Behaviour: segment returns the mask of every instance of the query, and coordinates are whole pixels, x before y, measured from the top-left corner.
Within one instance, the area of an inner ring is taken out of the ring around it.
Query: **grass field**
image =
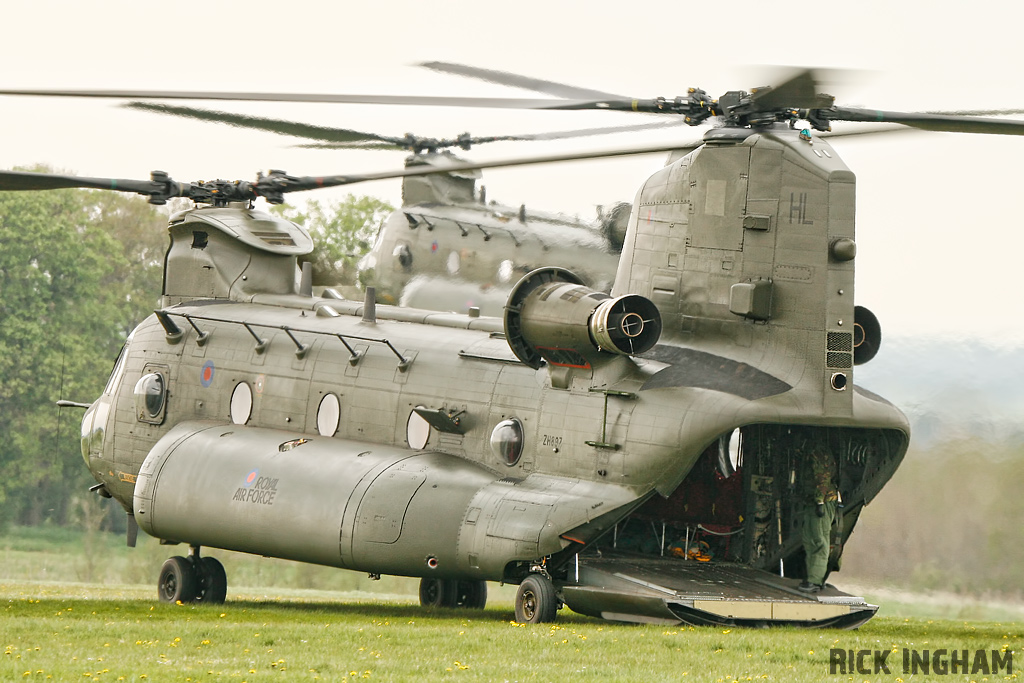
[[[574,680],[619,681],[819,681],[873,681],[930,680],[919,674],[904,679],[899,657],[902,649],[1011,650],[1019,667],[1023,624],[877,617],[857,631],[807,631],[784,628],[764,630],[623,625],[582,617],[563,610],[554,624],[527,626],[512,623],[507,596],[498,596],[496,604],[482,611],[423,610],[408,597],[328,594],[297,590],[281,598],[233,591],[224,606],[161,605],[148,587],[122,588],[80,584],[0,582],[3,612],[0,616],[1,680],[196,681],[343,681],[366,680],[551,681]],[[889,674],[829,675],[829,649],[892,650]],[[934,677],[943,680],[1018,680],[1017,669],[1012,674]]]
[[[514,587],[489,585],[491,596],[486,611],[425,610],[416,603],[416,580],[393,578],[374,583],[361,574],[217,552],[229,570],[228,604],[217,606],[165,605],[156,601],[155,577],[161,561],[176,551],[145,539],[131,552],[106,534],[90,538],[57,530],[15,530],[0,539],[0,648],[0,681],[294,681],[414,680],[491,681],[797,681],[976,681],[1021,680],[1024,607],[939,595],[917,596],[893,590],[867,596],[883,605],[878,616],[857,631],[806,631],[784,628],[762,630],[622,625],[561,611],[555,624],[526,626],[511,622]],[[1013,650],[1014,673],[929,676],[903,674],[900,656],[903,650]],[[829,675],[829,656],[831,649],[895,651],[888,661],[890,673]]]

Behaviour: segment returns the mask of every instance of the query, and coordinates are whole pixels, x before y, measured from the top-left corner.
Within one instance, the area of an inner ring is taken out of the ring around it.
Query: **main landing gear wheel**
[[[523,579],[517,592],[515,603],[515,618],[518,623],[545,623],[554,621],[557,611],[560,606],[554,587],[549,579],[539,574],[532,574]]]
[[[158,582],[158,595],[161,602],[176,603],[221,604],[225,602],[227,589],[226,573],[223,566],[217,559],[210,557],[199,557],[197,546],[188,557],[171,557],[162,566]]]
[[[452,606],[457,608],[476,609],[484,609],[487,599],[487,586],[485,581],[459,580],[450,582],[455,585],[452,595]]]
[[[486,581],[460,580],[451,580],[428,578],[423,578],[420,583],[419,594],[421,607],[441,607],[475,609],[483,609],[486,604],[487,596]]]
[[[445,607],[449,606],[449,596],[453,591],[449,581],[441,579],[431,578],[422,578],[419,587],[419,596],[421,606],[428,607]]]
[[[167,603],[187,603],[195,600],[197,593],[197,578],[191,563],[184,557],[176,556],[168,559],[163,565],[160,572],[158,583],[158,592],[160,601]]]
[[[223,604],[226,598],[227,586],[226,572],[223,566],[216,558],[210,557],[195,558],[197,565],[193,565],[197,578],[197,590],[195,598],[195,603],[212,604]]]

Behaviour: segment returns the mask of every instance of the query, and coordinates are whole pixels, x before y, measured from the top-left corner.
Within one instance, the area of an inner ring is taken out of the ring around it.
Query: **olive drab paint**
[[[573,271],[589,286],[604,292],[611,288],[619,256],[625,214],[614,207],[595,224],[568,216],[540,211],[526,205],[511,207],[487,200],[478,170],[404,178],[401,207],[383,222],[371,250],[358,262],[359,280],[364,286],[375,286],[379,302],[410,307],[465,312],[474,307],[483,315],[500,316],[511,288],[526,274],[543,266],[560,266]],[[427,153],[410,156],[406,161],[407,167],[430,165],[441,168],[460,159],[449,153]]]
[[[802,554],[788,479],[802,441],[824,434],[841,469],[844,519],[831,560],[834,565],[861,509],[891,476],[907,447],[906,417],[886,401],[854,386],[853,175],[825,142],[780,127],[761,131],[720,129],[710,134],[705,145],[655,174],[637,194],[611,296],[557,267],[534,271],[513,287],[503,319],[308,296],[298,290],[296,259],[312,245],[300,227],[247,208],[199,208],[172,216],[163,308],[132,332],[106,390],[83,421],[83,452],[104,491],[118,500],[145,532],[165,540],[366,571],[442,580],[519,582],[538,572],[553,581],[558,598],[583,613],[614,619],[855,626],[876,609],[855,597],[826,603],[795,594],[777,570],[799,566]],[[742,571],[730,581],[745,592],[710,602],[684,588],[658,589],[686,560],[662,566],[674,534],[697,532],[683,511],[707,490],[693,479],[736,432],[744,443],[731,486],[712,493],[737,511],[727,565],[711,562],[706,571]],[[634,580],[607,564],[633,519],[660,533],[660,553],[630,568]],[[765,580],[780,584],[769,597]]]

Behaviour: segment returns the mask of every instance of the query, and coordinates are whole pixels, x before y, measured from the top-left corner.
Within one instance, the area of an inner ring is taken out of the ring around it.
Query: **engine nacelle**
[[[505,332],[511,349],[522,362],[533,368],[539,368],[543,360],[555,366],[587,368],[612,354],[632,356],[645,352],[657,344],[662,328],[661,317],[655,305],[644,297],[633,294],[612,298],[608,294],[585,287],[579,278],[563,268],[550,267],[536,270],[525,276],[510,293],[505,312]]]

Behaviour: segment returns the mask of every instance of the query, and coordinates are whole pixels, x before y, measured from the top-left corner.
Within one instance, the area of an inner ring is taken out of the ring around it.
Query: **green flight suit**
[[[837,514],[838,492],[835,483],[835,460],[824,444],[811,444],[805,460],[806,468],[801,495],[799,514],[801,527],[801,536],[806,558],[806,581],[812,584],[823,585],[827,574],[831,535],[831,530]]]

